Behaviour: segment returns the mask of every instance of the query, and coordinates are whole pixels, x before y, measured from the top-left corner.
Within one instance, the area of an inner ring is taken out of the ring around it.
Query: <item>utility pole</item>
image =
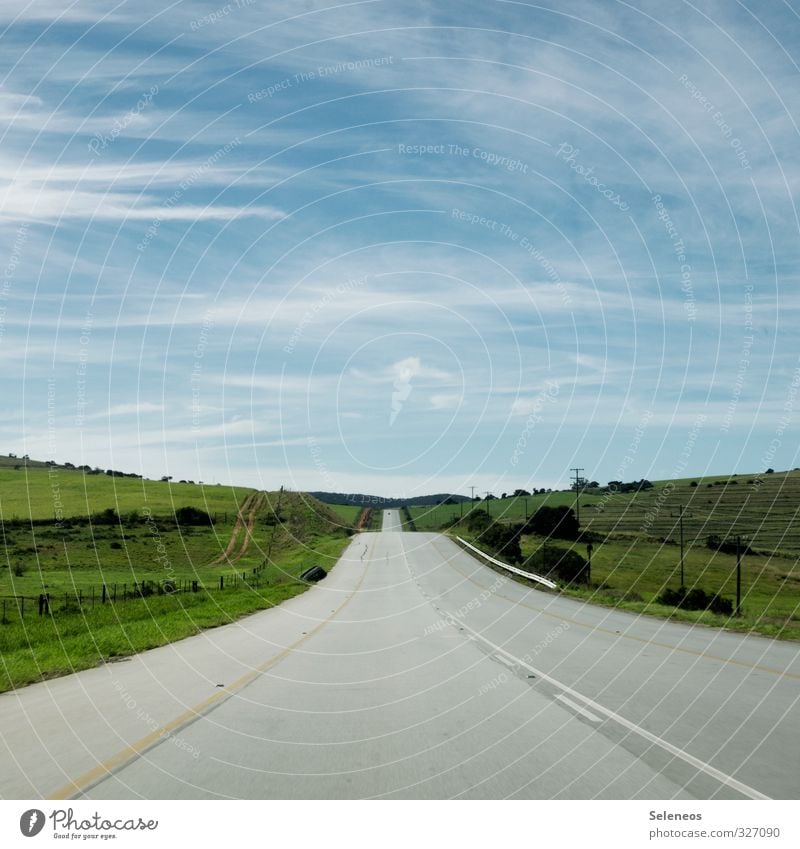
[[[575,473],[576,506],[576,519],[579,528],[580,526],[579,494],[580,492],[580,473],[584,471],[584,469],[575,467],[570,469]]]
[[[486,507],[487,513],[489,516],[491,515],[490,510],[489,495],[491,494],[489,490],[485,492],[486,500]]]
[[[471,493],[471,500],[474,505],[475,496],[474,495],[475,487],[473,484],[471,487],[470,485]]]
[[[524,502],[525,519],[527,522],[528,514],[528,503],[527,498],[523,498]]]
[[[737,562],[736,589],[736,601],[735,616],[739,617],[741,614],[741,537],[737,535],[736,540]]]
[[[672,514],[673,518],[677,515],[679,519],[680,547],[680,586],[685,587],[684,574],[685,550],[684,543],[684,531],[683,520],[685,513],[685,509],[682,503],[679,507],[679,512],[676,514]]]

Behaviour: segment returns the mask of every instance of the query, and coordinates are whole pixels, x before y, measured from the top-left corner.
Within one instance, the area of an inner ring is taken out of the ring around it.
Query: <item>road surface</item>
[[[386,511],[383,532],[358,534],[326,580],[281,607],[134,658],[0,696],[0,796],[7,798],[570,798],[797,798],[800,794],[800,659],[797,645],[670,623],[593,606],[519,585],[481,564],[441,534],[401,533],[397,511]]]

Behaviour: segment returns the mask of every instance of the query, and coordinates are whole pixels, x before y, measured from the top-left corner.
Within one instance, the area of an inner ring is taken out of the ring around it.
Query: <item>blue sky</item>
[[[798,232],[800,8],[790,2],[556,2],[235,2],[119,3],[4,0],[0,10],[0,342],[3,403],[0,450],[143,473],[216,482],[403,495],[565,485],[574,465],[599,482],[791,468],[798,463]]]

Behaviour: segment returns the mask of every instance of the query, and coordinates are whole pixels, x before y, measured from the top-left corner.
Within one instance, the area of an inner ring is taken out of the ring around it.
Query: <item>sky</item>
[[[566,487],[575,466],[591,481],[692,477],[798,467],[800,356],[798,341],[800,6],[787,0],[704,2],[527,2],[487,0],[323,2],[125,2],[5,0],[0,5],[0,452],[211,483],[402,496]]]

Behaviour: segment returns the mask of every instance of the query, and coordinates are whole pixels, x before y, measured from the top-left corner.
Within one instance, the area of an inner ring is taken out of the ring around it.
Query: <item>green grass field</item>
[[[800,639],[800,531],[797,520],[800,505],[800,471],[654,482],[653,488],[639,493],[616,494],[584,492],[580,498],[581,528],[603,535],[606,541],[593,544],[592,587],[564,590],[596,603],[627,608],[638,612],[754,632],[786,639]],[[655,600],[665,587],[679,587],[680,537],[679,512],[684,508],[685,582],[689,589],[696,587],[735,600],[736,556],[709,549],[705,540],[712,534],[728,540],[740,534],[755,553],[745,556],[742,577],[742,616],[733,620],[706,613],[677,610],[657,604]],[[561,491],[524,498],[499,499],[488,502],[491,517],[500,522],[520,522],[540,506],[575,505],[575,493]],[[460,505],[442,505],[431,508],[410,508],[418,530],[436,530],[461,514]],[[523,555],[530,556],[544,541],[531,535],[522,538]],[[546,544],[571,548],[586,556],[586,546],[553,539]],[[481,542],[457,527],[450,532],[471,540],[480,546]],[[475,505],[485,510],[486,501]]]
[[[105,477],[58,469],[61,500],[66,506],[65,492],[78,493],[83,508],[65,509],[63,522],[20,523],[20,479],[26,482],[23,492],[34,519],[47,519],[52,501],[51,476],[46,468],[26,471],[0,468],[0,505],[14,504],[10,517],[3,508],[3,560],[0,569],[0,691],[169,642],[275,604],[308,588],[297,576],[315,563],[331,569],[353,533],[340,515],[302,493],[276,492],[260,495],[246,551],[244,526],[234,534],[238,506],[254,491]],[[124,589],[131,593],[134,583],[148,582],[157,589],[168,581],[182,588],[197,580],[199,591],[121,601]],[[218,516],[214,526],[177,527],[174,509],[193,505]],[[105,525],[86,521],[86,511],[96,514],[111,507],[119,510],[120,520]],[[52,615],[39,617],[36,602],[39,593],[49,593]],[[102,605],[102,585],[119,601]],[[234,539],[228,558],[221,557]],[[226,589],[218,590],[221,576]],[[7,475],[18,476],[10,485]]]
[[[605,534],[611,533],[675,541],[679,539],[679,510],[684,509],[684,538],[687,545],[704,547],[707,536],[715,535],[725,538],[741,535],[754,550],[800,555],[800,470],[759,476],[746,475],[653,482],[653,488],[640,493],[617,494],[584,492],[580,497],[580,515],[582,528]],[[534,496],[491,500],[487,503],[492,518],[501,521],[518,522],[524,519],[526,508],[529,515],[541,506],[575,505],[575,492],[560,491]],[[439,505],[434,507],[412,507],[410,511],[418,530],[436,530],[461,513],[460,505]],[[486,509],[487,502],[479,501],[475,507]],[[469,510],[469,503],[464,503],[463,511]]]
[[[185,484],[132,478],[113,477],[102,474],[86,474],[81,471],[41,465],[16,470],[7,464],[0,464],[0,519],[6,522],[25,518],[42,519],[69,518],[89,515],[111,507],[121,514],[142,510],[147,506],[155,513],[166,513],[182,506],[194,506],[212,514],[235,513],[238,505],[252,490],[248,488]]]
[[[658,604],[657,598],[666,587],[677,588],[680,584],[680,546],[637,539],[627,540],[610,539],[604,543],[594,543],[591,561],[591,583],[588,588],[577,585],[559,590],[594,603],[661,617],[747,632],[752,632],[783,639],[800,639],[800,573],[793,558],[749,556],[743,560],[741,617],[735,618],[715,615],[705,611],[684,611]],[[684,562],[685,584],[690,589],[697,587],[736,601],[736,557],[698,548],[687,551]],[[535,557],[542,545],[574,550],[587,557],[586,545],[525,535],[521,545],[524,558]],[[481,548],[481,538],[457,530],[459,535]]]
[[[331,504],[325,505],[330,508],[341,520],[347,527],[353,527],[363,508],[355,505]]]

